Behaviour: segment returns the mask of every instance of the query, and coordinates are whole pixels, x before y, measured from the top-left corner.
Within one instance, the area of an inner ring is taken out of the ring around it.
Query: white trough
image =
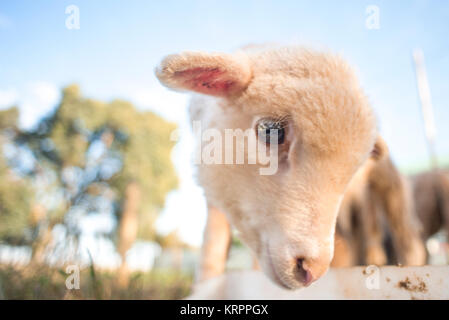
[[[379,267],[371,266],[369,267],[359,267],[332,269],[322,278],[307,288],[294,291],[285,290],[275,285],[259,271],[251,271],[229,272],[224,275],[196,285],[191,296],[186,299],[201,299],[270,300],[275,300],[340,299],[398,299],[402,300],[419,299],[449,299],[449,266],[400,267],[396,266]]]

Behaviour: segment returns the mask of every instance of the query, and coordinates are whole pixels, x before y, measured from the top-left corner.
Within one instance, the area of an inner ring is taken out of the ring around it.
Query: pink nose
[[[304,258],[297,258],[296,263],[296,270],[295,274],[298,281],[299,281],[305,286],[309,286],[314,280],[314,279],[311,272],[305,266],[304,262]]]

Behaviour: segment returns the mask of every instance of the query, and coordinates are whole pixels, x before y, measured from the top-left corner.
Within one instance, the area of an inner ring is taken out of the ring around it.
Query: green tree
[[[177,178],[170,158],[174,142],[170,140],[170,134],[176,127],[151,112],[138,112],[132,104],[118,99],[108,103],[82,98],[77,86],[70,86],[64,90],[61,104],[53,116],[45,122],[48,127],[47,135],[54,145],[50,157],[62,172],[69,167],[90,168],[96,165],[96,175],[91,181],[86,180],[83,190],[100,193],[104,186],[99,182],[107,182],[107,189],[114,190],[116,213],[118,220],[117,247],[123,262],[120,271],[120,281],[125,287],[127,279],[126,253],[137,238],[153,240],[155,236],[154,223],[158,213],[164,204],[166,194],[177,186]],[[96,146],[104,151],[96,159],[88,156],[91,149]]]
[[[15,106],[9,109],[0,111],[0,205],[0,241],[12,244],[24,244],[26,239],[26,232],[29,225],[31,203],[33,198],[33,193],[26,180],[17,173],[12,170],[8,164],[8,159],[4,156],[5,148],[12,143],[17,131],[18,110]]]
[[[25,244],[26,238],[26,232],[30,224],[30,213],[31,203],[33,196],[32,190],[23,179],[19,177],[11,171],[5,163],[5,159],[1,156],[0,161],[0,239],[9,244]]]
[[[123,262],[120,271],[122,284],[126,286],[128,275],[125,259],[126,253],[137,238],[154,240],[156,236],[154,222],[164,204],[167,193],[177,187],[177,178],[171,159],[171,152],[175,142],[170,140],[170,134],[176,128],[174,124],[168,122],[151,112],[137,110],[132,104],[118,99],[108,103],[82,97],[78,86],[73,85],[63,89],[62,98],[55,111],[40,121],[34,130],[28,131],[20,131],[15,124],[9,125],[18,119],[12,110],[0,117],[0,129],[6,133],[6,125],[14,128],[13,142],[17,149],[28,151],[33,157],[32,165],[24,169],[18,162],[12,166],[25,177],[34,181],[40,190],[45,190],[44,195],[35,197],[39,205],[36,210],[28,209],[28,217],[33,212],[38,212],[38,222],[47,226],[44,233],[48,234],[56,223],[64,223],[70,234],[79,235],[79,225],[71,217],[77,216],[73,212],[88,214],[102,211],[108,202],[118,221],[116,232],[114,237]],[[58,201],[51,201],[60,205],[49,206],[45,203],[50,194]],[[45,180],[44,187],[40,181]]]

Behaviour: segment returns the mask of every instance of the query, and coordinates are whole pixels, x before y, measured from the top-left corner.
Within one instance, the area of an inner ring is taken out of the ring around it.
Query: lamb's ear
[[[375,160],[380,160],[385,158],[388,157],[389,153],[388,147],[386,143],[382,137],[378,136],[376,140],[375,144],[371,153],[371,157]]]
[[[170,55],[166,57],[155,71],[157,77],[162,84],[170,88],[180,90],[189,90],[204,94],[216,96],[227,97],[238,94],[244,90],[248,85],[252,75],[250,66],[246,56],[237,54],[233,55],[229,54],[211,54],[191,52],[185,52],[180,54]]]

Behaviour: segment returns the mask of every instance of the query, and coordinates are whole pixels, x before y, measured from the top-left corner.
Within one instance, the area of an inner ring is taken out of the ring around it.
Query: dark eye
[[[284,143],[285,139],[285,122],[274,119],[266,118],[260,120],[257,124],[256,129],[259,140],[267,144],[270,144],[271,139],[275,139],[279,145]],[[277,133],[277,137],[275,136]]]

